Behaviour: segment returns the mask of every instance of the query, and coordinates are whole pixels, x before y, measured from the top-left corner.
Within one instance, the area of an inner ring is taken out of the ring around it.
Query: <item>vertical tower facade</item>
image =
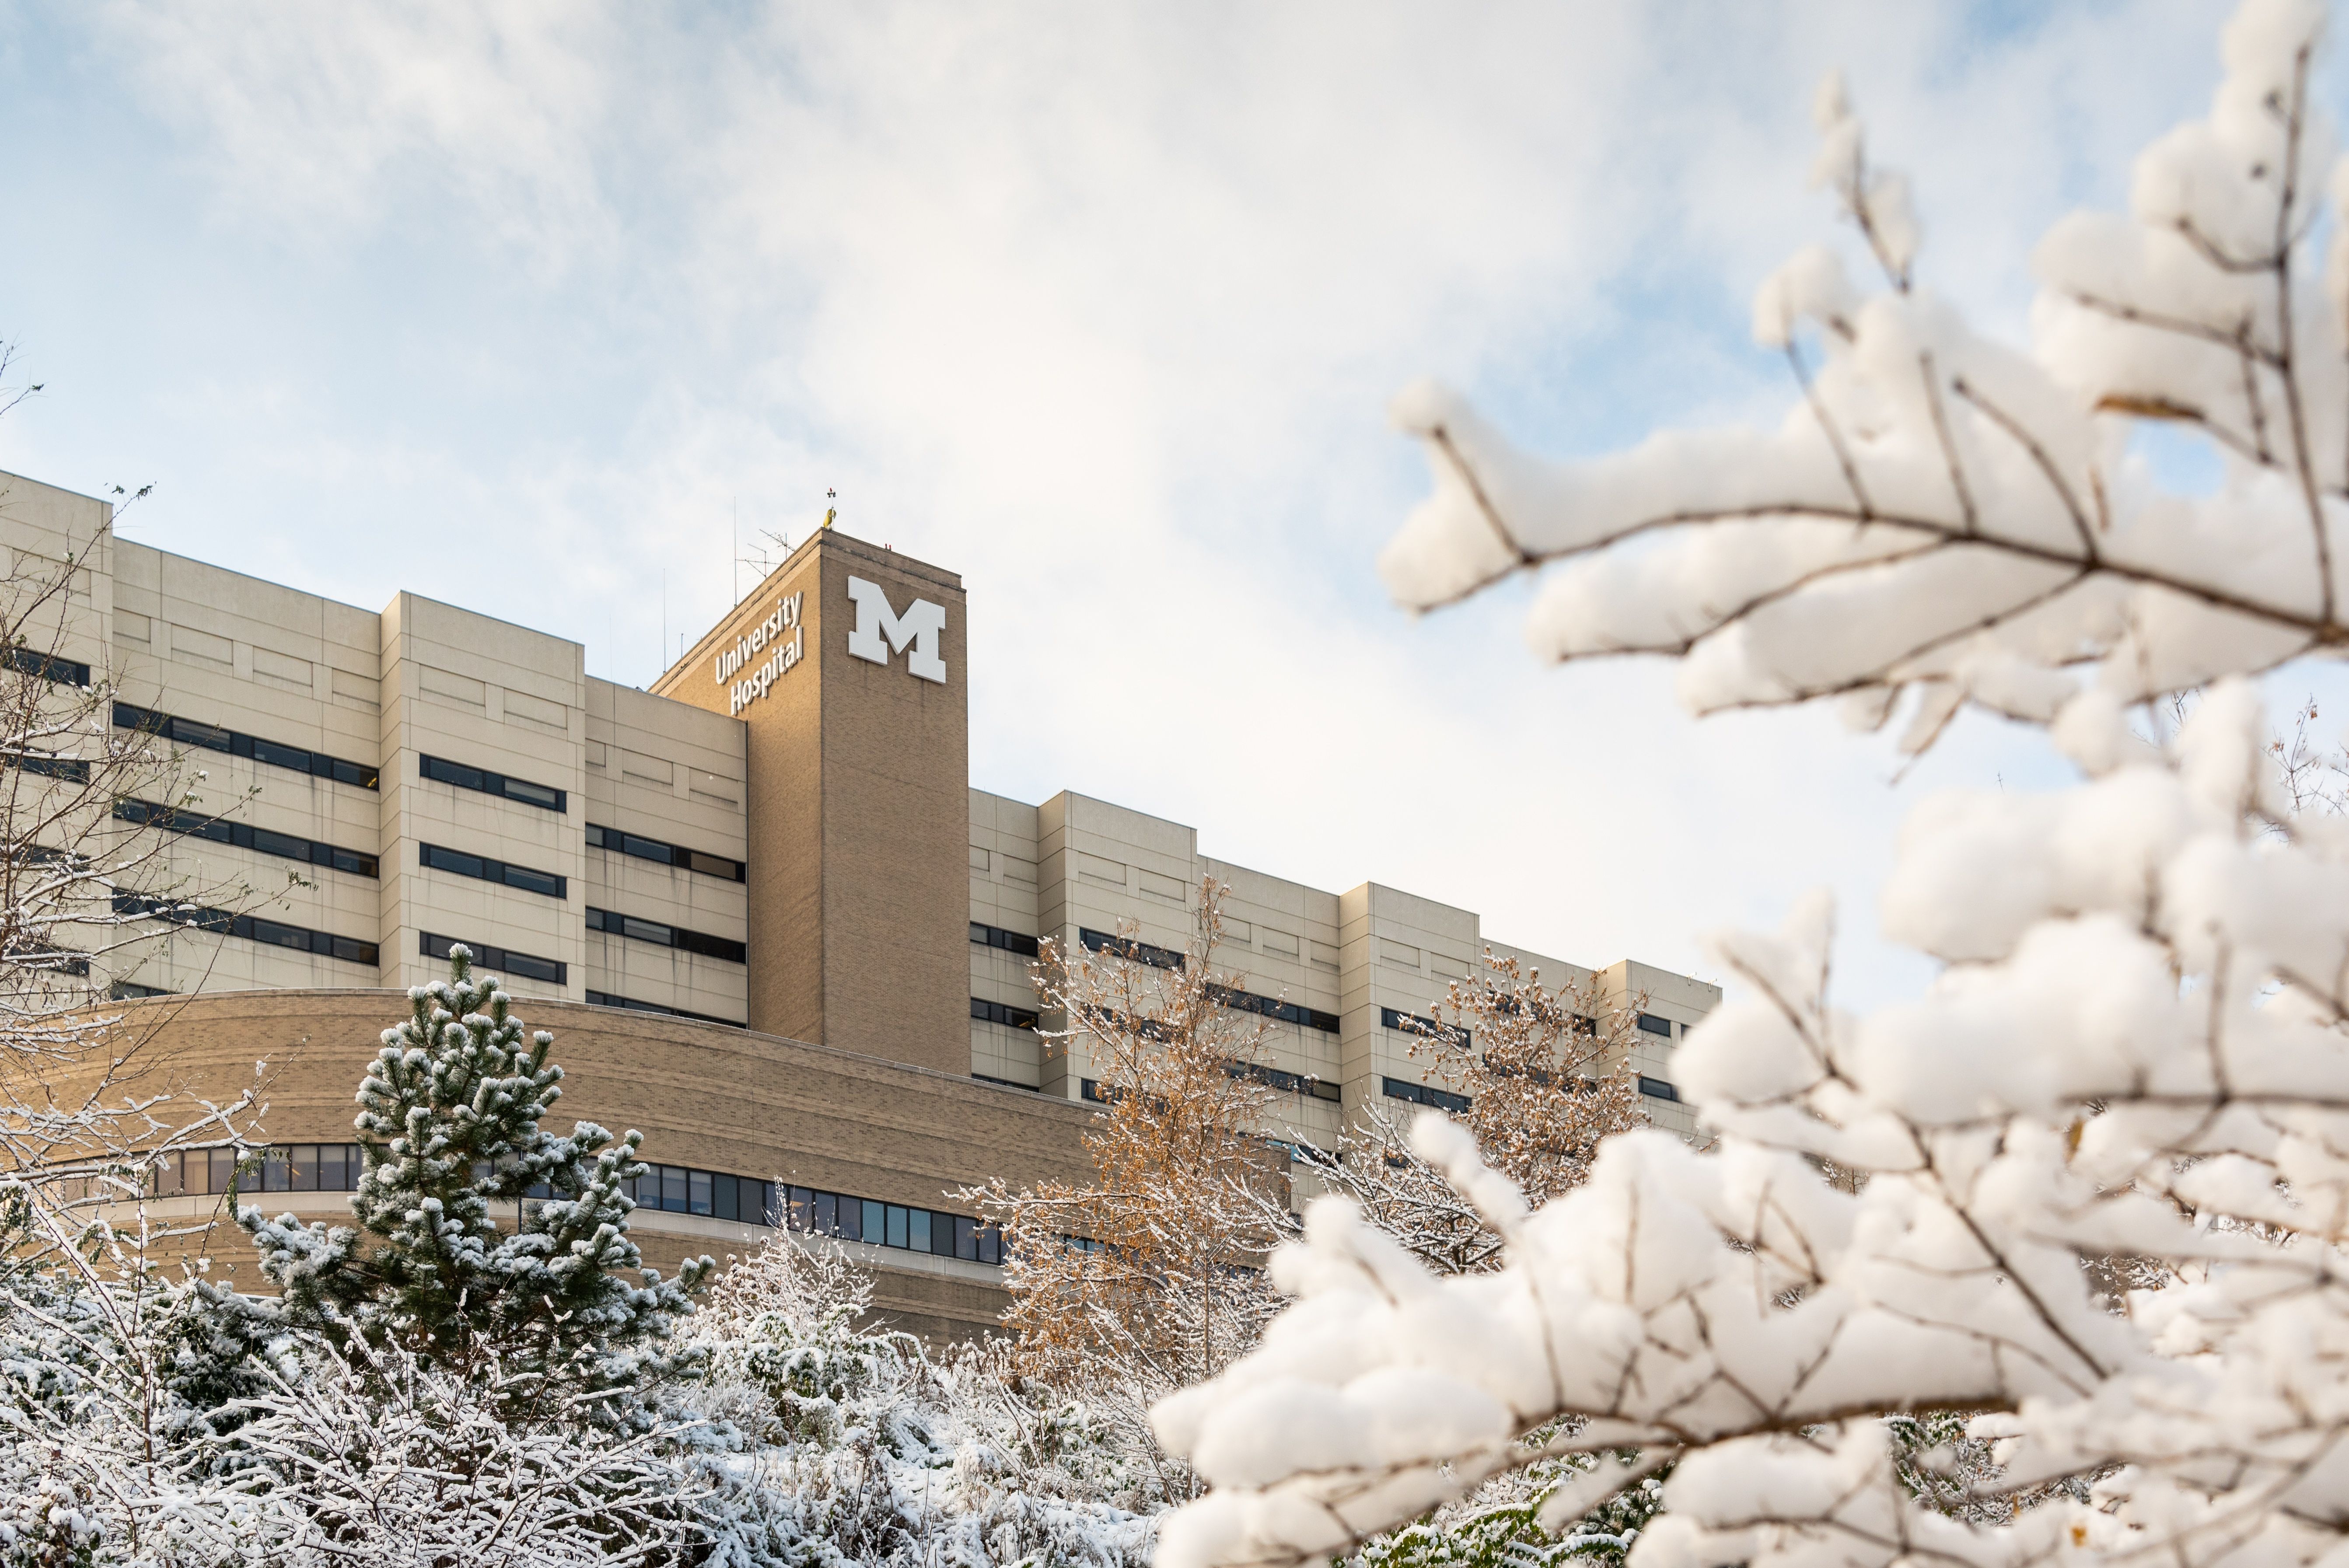
[[[753,953],[748,1023],[754,1029],[960,1075],[971,1071],[968,944],[968,766],[965,595],[959,576],[827,530],[803,544],[653,687],[656,694],[740,718],[747,729],[748,933]]]

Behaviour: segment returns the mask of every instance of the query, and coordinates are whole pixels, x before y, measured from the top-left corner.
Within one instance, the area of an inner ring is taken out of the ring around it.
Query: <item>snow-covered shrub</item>
[[[1935,799],[1910,819],[1880,909],[1887,930],[1947,965],[1927,995],[1863,1019],[1829,1004],[1830,907],[1807,898],[1779,933],[1716,942],[1740,993],[1689,1037],[1677,1077],[1718,1141],[1708,1153],[1651,1130],[1609,1140],[1584,1185],[1533,1212],[1454,1126],[1423,1117],[1413,1137],[1506,1243],[1499,1272],[1439,1280],[1340,1201],[1319,1202],[1274,1272],[1298,1297],[1247,1358],[1157,1407],[1158,1430],[1215,1488],[1164,1526],[1162,1568],[1295,1563],[1342,1553],[1506,1470],[1574,1452],[1638,1451],[1557,1488],[1538,1511],[1553,1527],[1662,1473],[1663,1509],[1630,1547],[1631,1568],[1840,1568],[2141,1560],[2194,1568],[2338,1563],[2349,1544],[2349,822],[2296,810],[2278,782],[2253,676],[2348,647],[2349,179],[2309,94],[2324,9],[2306,0],[2248,0],[2224,33],[2224,76],[2209,116],[2161,138],[2138,160],[2128,216],[2075,215],[2040,246],[2032,350],[1986,341],[1920,283],[1905,184],[1873,168],[1839,81],[1820,94],[1821,179],[1845,203],[1885,281],[1865,292],[1825,248],[1802,252],[1762,287],[1754,325],[1801,376],[1801,397],[1777,428],[1658,436],[1620,455],[1557,467],[1516,453],[1457,397],[1428,387],[1403,395],[1397,416],[1429,448],[1436,488],[1381,559],[1388,582],[1414,607],[1460,601],[1521,572],[1545,573],[1528,636],[1547,657],[1643,651],[1678,656],[1682,697],[1700,711],[1833,696],[1868,728],[1908,705],[1901,745],[1924,749],[1967,704],[2043,727],[2082,780],[2069,789]],[[1961,1410],[1982,1455],[1938,1493],[1889,1415]],[[2207,446],[2224,473],[2209,491],[2165,490],[2130,438],[2150,418]],[[2182,727],[2158,721],[2167,697],[2200,691]]]
[[[673,1416],[698,1418],[699,1466],[717,1494],[696,1511],[696,1549],[724,1563],[883,1563],[994,1568],[1026,1563],[1139,1568],[1152,1542],[1154,1519],[1118,1504],[1149,1501],[1148,1484],[1085,1411],[1019,1377],[1001,1343],[960,1347],[934,1359],[911,1335],[857,1326],[869,1306],[870,1279],[833,1253],[785,1235],[725,1274],[683,1331],[687,1344],[708,1352],[703,1379],[669,1391]]]

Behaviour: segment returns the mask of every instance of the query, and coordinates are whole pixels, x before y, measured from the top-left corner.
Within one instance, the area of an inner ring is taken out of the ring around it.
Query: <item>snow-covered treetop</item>
[[[2349,491],[2349,255],[2336,244],[2328,283],[2312,254],[2349,189],[2308,93],[2324,10],[2300,0],[2249,0],[2225,31],[2225,75],[2210,115],[2157,141],[2138,161],[2128,216],[2073,216],[2044,242],[2031,351],[1984,341],[1917,281],[1917,227],[1901,184],[1873,168],[1840,83],[1819,96],[1820,167],[1876,254],[1883,284],[1864,292],[1824,249],[1800,253],[1760,289],[1757,328],[1796,366],[1802,395],[1780,428],[1658,436],[1620,455],[1560,467],[1517,455],[1455,395],[1417,387],[1397,411],[1431,450],[1436,485],[1381,562],[1404,603],[1446,604],[1522,571],[1547,577],[1528,634],[1545,657],[1650,651],[1679,657],[1683,696],[1699,710],[1838,696],[1856,722],[1880,725],[1913,687],[1903,744],[1921,750],[1966,703],[2043,725],[2085,777],[2069,792],[1936,799],[1909,821],[1881,905],[1889,932],[1949,964],[1926,995],[1861,1019],[1829,1004],[1827,903],[1805,900],[1780,934],[1718,939],[1738,994],[1690,1037],[1676,1077],[1717,1140],[1705,1153],[1655,1130],[1609,1140],[1585,1185],[1531,1211],[1455,1126],[1423,1117],[1414,1136],[1508,1244],[1499,1273],[1438,1280],[1341,1201],[1321,1200],[1273,1270],[1297,1299],[1247,1358],[1158,1407],[1158,1430],[1215,1488],[1165,1527],[1161,1568],[1325,1559],[1541,1453],[1638,1448],[1638,1465],[1600,1465],[1546,1505],[1560,1523],[1671,1464],[1664,1511],[1632,1547],[1631,1568],[1845,1568],[2142,1559],[2196,1568],[2338,1563],[2349,1548],[2349,824],[2295,813],[2275,781],[2252,675],[2344,644],[2340,527]],[[1879,1415],[1939,1407],[1971,1411],[2009,1490],[2071,1483],[2002,1525],[1968,1524],[1902,1486]],[[2128,443],[2141,419],[2172,421],[2210,445],[2225,472],[2209,494],[2165,491]],[[2132,704],[2193,686],[2200,695],[2176,734],[2131,726]]]
[[[1436,488],[1382,554],[1380,568],[1400,601],[1423,609],[1463,599],[1517,571],[1549,567],[1526,634],[1547,658],[1640,651],[1682,655],[1682,695],[1699,711],[1844,694],[1856,722],[1880,723],[1903,688],[1922,691],[1906,740],[1921,749],[1962,702],[2045,722],[2083,683],[2073,667],[2093,660],[2098,685],[2125,701],[2268,666],[2344,641],[2339,509],[2349,493],[2349,383],[2343,337],[2349,258],[2337,227],[2329,276],[2310,253],[2333,141],[2308,102],[2309,65],[2324,11],[2311,0],[2247,5],[2226,30],[2226,74],[2209,118],[2175,129],[2139,158],[2129,214],[2075,213],[2040,246],[2032,351],[1982,338],[1932,290],[1910,282],[1918,233],[1902,181],[1871,168],[1839,80],[1826,85],[1816,109],[1826,141],[1817,168],[1872,244],[1886,282],[1866,291],[1825,246],[1805,248],[1763,284],[1754,307],[1757,337],[1789,356],[1804,392],[1777,429],[1660,433],[1623,454],[1562,467],[1521,455],[1451,391],[1422,384],[1397,398],[1394,417],[1429,447]],[[2173,420],[2200,432],[2234,459],[2222,491],[2199,497],[2163,491],[2127,449],[2133,418]]]

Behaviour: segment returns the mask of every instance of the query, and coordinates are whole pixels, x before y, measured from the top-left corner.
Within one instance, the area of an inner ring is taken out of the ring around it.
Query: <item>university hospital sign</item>
[[[917,598],[902,615],[894,612],[881,585],[853,576],[847,580],[848,596],[857,611],[846,649],[854,656],[886,665],[895,653],[905,652],[907,672],[920,679],[944,684],[947,674],[939,646],[947,615],[943,605]],[[773,613],[714,659],[715,681],[729,689],[730,715],[736,716],[768,692],[774,683],[801,662],[803,655],[802,593],[781,597]],[[740,673],[755,660],[761,660],[746,675]]]

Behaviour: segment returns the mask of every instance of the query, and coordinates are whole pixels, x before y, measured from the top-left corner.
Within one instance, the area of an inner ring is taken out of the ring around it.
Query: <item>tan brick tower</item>
[[[968,849],[968,825],[965,595],[958,576],[827,529],[804,543],[652,688],[658,695],[740,717],[748,727],[750,1027],[964,1076],[970,1071]]]

